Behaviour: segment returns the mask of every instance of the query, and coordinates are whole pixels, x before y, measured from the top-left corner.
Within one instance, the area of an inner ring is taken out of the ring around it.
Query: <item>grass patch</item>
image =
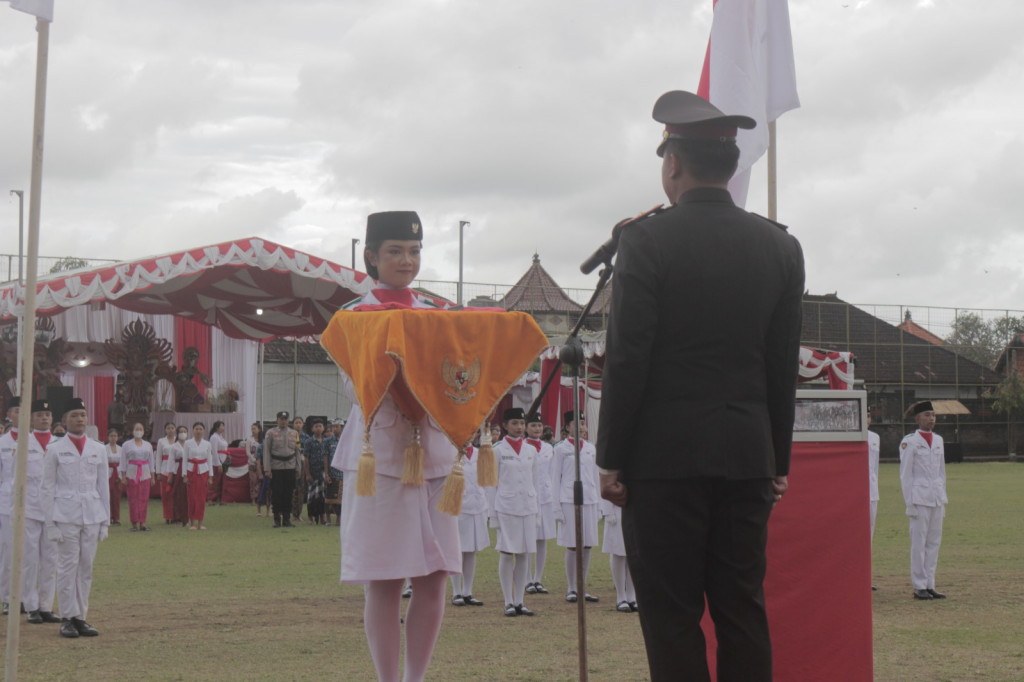
[[[61,640],[54,625],[23,625],[18,677],[23,680],[94,679],[98,676],[145,680],[245,680],[376,679],[362,632],[362,589],[338,583],[339,547],[337,528],[304,526],[275,530],[248,505],[208,508],[205,533],[162,525],[158,500],[149,509],[153,533],[130,533],[125,526],[113,529],[97,556],[89,619],[102,633],[95,639]],[[1024,680],[1024,545],[1022,533],[1024,466],[1008,463],[968,463],[947,467],[949,499],[938,572],[938,588],[950,596],[941,602],[916,602],[910,597],[908,528],[895,464],[882,464],[880,474],[881,499],[873,548],[875,676],[877,680]],[[485,607],[448,607],[429,676],[437,680],[507,680],[549,682],[576,679],[576,610],[562,598],[565,587],[563,551],[552,542],[545,577],[550,596],[526,596],[535,618],[504,618],[497,574],[497,552],[480,553],[474,594],[486,603]],[[588,663],[592,680],[646,680],[646,663],[637,616],[618,613],[606,555],[594,552],[589,590],[602,600],[588,607]]]

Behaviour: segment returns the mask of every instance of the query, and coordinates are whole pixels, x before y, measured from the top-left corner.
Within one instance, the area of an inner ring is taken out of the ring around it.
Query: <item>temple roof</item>
[[[571,299],[540,264],[539,255],[535,253],[530,267],[526,272],[504,297],[502,304],[506,309],[534,313],[556,312],[561,313],[582,311],[582,306]]]

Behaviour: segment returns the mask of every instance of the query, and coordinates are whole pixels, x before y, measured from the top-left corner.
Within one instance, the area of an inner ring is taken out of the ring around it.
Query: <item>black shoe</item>
[[[454,595],[452,599],[452,604],[456,606],[465,606],[466,604],[463,595]]]
[[[928,588],[926,591],[935,599],[945,599],[946,595],[942,593],[938,592],[932,588]]]
[[[578,601],[577,591],[569,591],[565,598],[566,602],[575,603]]]
[[[71,622],[73,626],[77,631],[80,636],[87,637],[94,637],[99,635],[98,631],[93,627],[83,620],[79,618],[72,618]]]
[[[515,605],[515,609],[518,615],[533,616],[534,612],[527,607],[526,608],[523,604]]]
[[[631,613],[632,609],[630,605],[627,601],[622,601],[617,604],[616,609],[617,611],[625,613]]]
[[[515,617],[519,614],[515,606],[511,604],[506,604],[504,611],[504,615],[507,617]]]
[[[917,589],[919,590],[914,590],[913,597],[919,600],[930,600],[934,599],[931,593],[926,589]]]
[[[294,527],[290,520],[286,520],[282,523],[283,527],[292,528]]]
[[[38,610],[32,610],[28,614],[27,622],[33,624],[41,624],[44,622]]]
[[[628,603],[632,612],[637,612],[639,609],[636,601],[633,601]]]
[[[468,605],[475,606],[483,606],[484,604],[483,602],[475,598],[471,595],[464,595],[463,598],[464,603]]]
[[[536,591],[535,583],[531,583],[533,582],[527,584],[525,588],[525,592],[531,594],[535,594],[537,590]]]
[[[273,528],[279,528],[282,526],[281,525],[280,521],[276,520],[275,520],[273,524]]]
[[[412,594],[412,586],[410,585],[406,587],[405,587],[402,593],[402,598],[411,598]]]
[[[20,614],[26,614],[27,612],[23,604],[21,604],[20,607]]]
[[[599,602],[599,598],[588,593],[585,593],[585,601],[590,602]]]
[[[60,636],[68,638],[77,638],[81,636],[78,631],[70,619],[62,619],[59,632]]]
[[[39,613],[44,623],[58,623],[62,622],[62,619],[51,612],[43,611],[40,610]]]
[[[9,611],[9,606],[8,602],[3,602],[2,605],[2,615],[8,615]]]
[[[877,586],[872,585],[871,589],[873,592],[878,590]]]
[[[549,592],[540,582],[534,583],[535,593],[540,594],[548,594]]]

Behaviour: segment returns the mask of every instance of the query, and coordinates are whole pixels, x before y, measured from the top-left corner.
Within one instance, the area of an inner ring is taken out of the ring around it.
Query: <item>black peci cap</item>
[[[539,412],[534,412],[527,415],[526,420],[526,424],[537,423],[544,423],[541,416]]]
[[[423,237],[422,223],[416,211],[389,211],[370,214],[367,219],[365,242],[368,248],[372,244],[377,244],[389,239],[407,241],[422,241]],[[375,279],[379,278],[376,266],[371,265],[364,252],[364,263],[368,274]]]
[[[34,400],[31,404],[31,413],[42,412],[50,412],[51,410],[49,403],[45,400]]]
[[[81,398],[73,397],[64,405],[65,414],[72,411],[79,410],[87,410],[83,400]]]
[[[521,408],[508,408],[503,413],[503,421],[506,422],[512,420],[520,420],[525,419],[525,411]]]

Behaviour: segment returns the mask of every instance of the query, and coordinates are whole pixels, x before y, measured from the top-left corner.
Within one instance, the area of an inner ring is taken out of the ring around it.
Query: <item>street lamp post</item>
[[[470,221],[459,221],[459,274],[458,281],[457,302],[459,306],[463,305],[463,231],[464,227],[470,225]]]
[[[351,251],[351,258],[352,264],[351,266],[354,271],[356,268],[356,248],[360,240],[357,238],[352,238]]]

